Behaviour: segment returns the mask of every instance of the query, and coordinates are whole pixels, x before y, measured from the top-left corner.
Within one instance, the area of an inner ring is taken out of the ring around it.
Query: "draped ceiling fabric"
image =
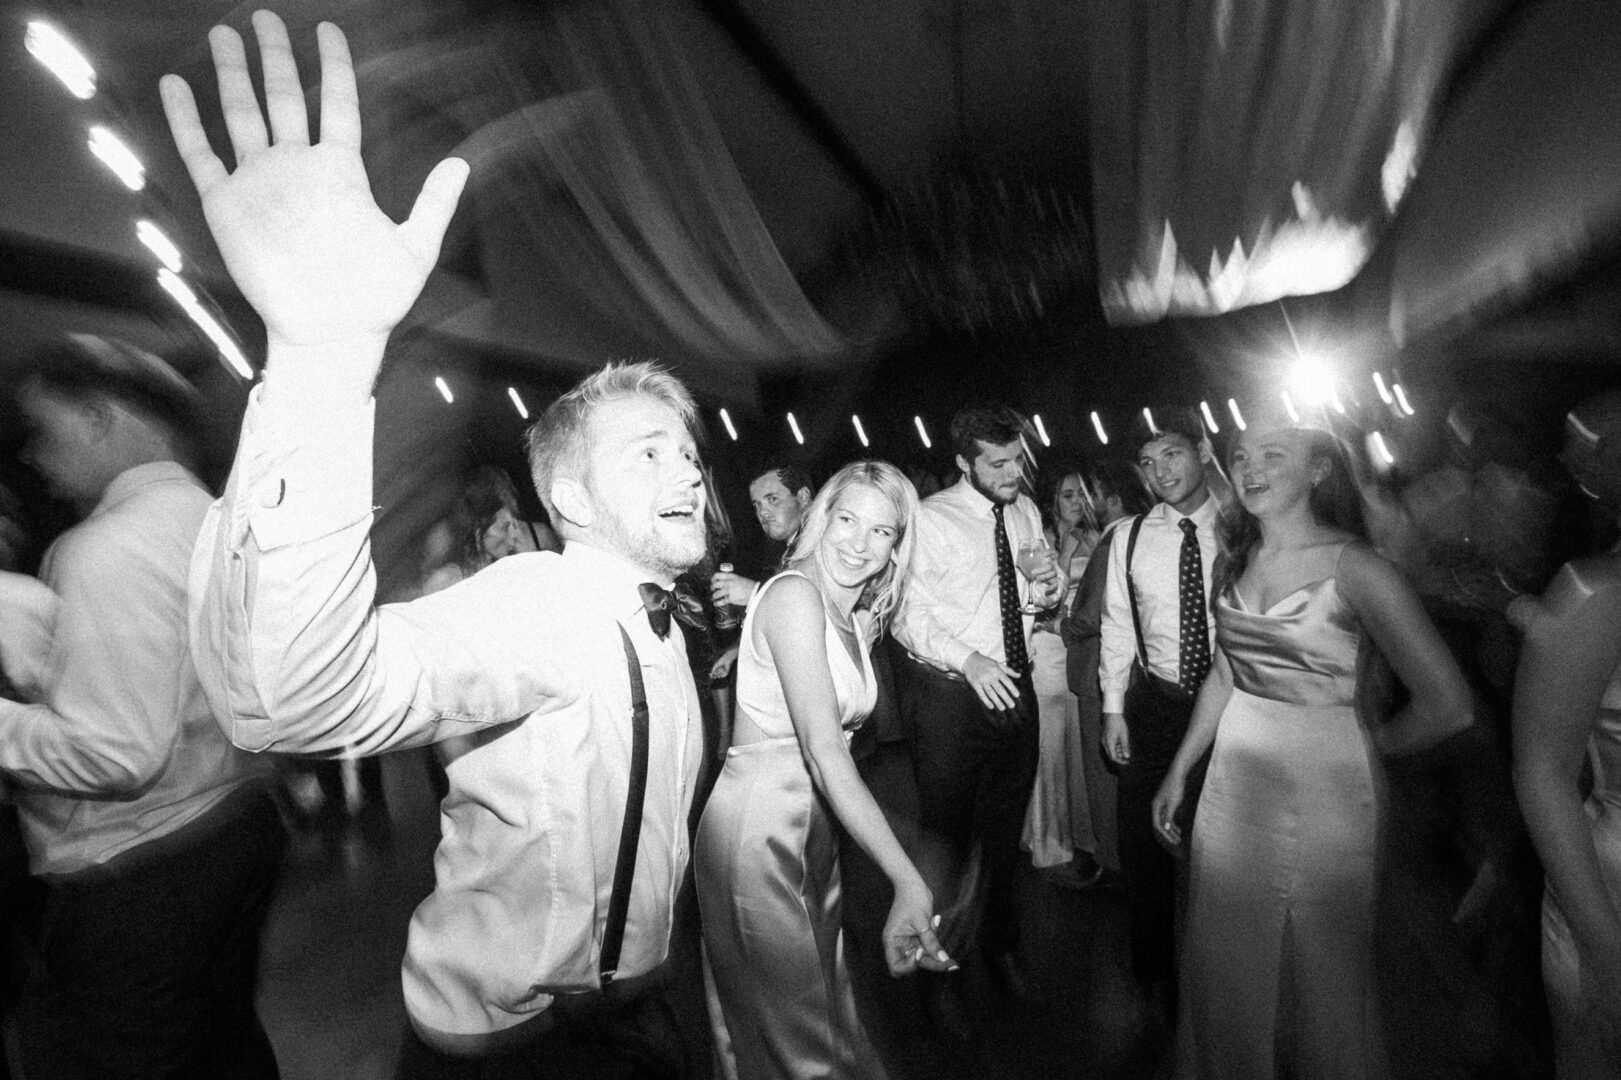
[[[1092,0],[1089,117],[1101,299],[1111,323],[1147,323],[1169,315],[1208,315],[1290,296],[1330,291],[1346,284],[1364,264],[1417,169],[1430,132],[1436,98],[1459,51],[1502,5],[1501,0],[1156,0],[1130,4]]]
[[[386,154],[430,145],[470,161],[471,236],[451,237],[475,251],[478,281],[441,283],[431,325],[443,332],[531,355],[592,366],[613,355],[654,355],[698,365],[699,380],[751,394],[754,373],[777,365],[824,361],[841,355],[847,343],[810,305],[765,229],[656,0],[611,0],[605,3],[552,5],[543,11],[437,34],[427,43],[395,49],[365,64],[360,77],[390,84],[369,97],[388,112],[368,119]]]

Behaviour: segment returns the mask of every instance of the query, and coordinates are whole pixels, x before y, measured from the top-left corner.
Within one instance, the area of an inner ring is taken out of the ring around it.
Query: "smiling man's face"
[[[665,582],[699,562],[705,553],[706,533],[704,522],[705,494],[694,440],[678,412],[660,399],[647,396],[630,396],[607,400],[594,408],[586,422],[587,452],[585,486],[594,514],[588,529],[595,545],[620,555]]]

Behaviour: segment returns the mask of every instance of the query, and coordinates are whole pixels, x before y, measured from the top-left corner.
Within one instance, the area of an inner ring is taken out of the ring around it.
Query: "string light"
[[[924,448],[927,449],[932,449],[932,442],[928,434],[921,416],[914,415],[914,424]]]
[[[1090,417],[1093,427],[1100,444],[1107,445],[1109,440],[1098,412],[1092,410]]]
[[[1150,433],[1156,437],[1161,434],[1160,430],[1155,421],[1149,407],[1145,407],[1141,410]]]
[[[1286,412],[1292,423],[1300,424],[1300,415],[1291,397],[1287,391],[1282,391],[1281,396]]]
[[[182,269],[182,259],[180,251],[166,235],[153,223],[144,219],[137,222],[136,229],[138,239],[158,258],[161,263],[174,273],[180,273]]]
[[[158,271],[159,285],[174,298],[193,321],[215,345],[225,363],[244,379],[251,380],[254,376],[253,369],[232,337],[204,306],[187,283],[172,271],[165,267]]]
[[[723,407],[719,409],[719,417],[731,440],[735,442],[738,440],[738,434],[726,408]]]
[[[1415,411],[1409,402],[1407,397],[1400,383],[1392,383],[1391,388],[1398,406],[1403,414],[1410,417],[1415,415]]]
[[[1389,406],[1394,404],[1393,398],[1380,373],[1376,371],[1371,374],[1372,381],[1383,403]]]
[[[1240,431],[1246,430],[1246,425],[1235,398],[1230,398],[1228,402],[1228,406],[1236,427]]]
[[[869,448],[870,444],[859,415],[852,414],[851,420],[857,436],[863,448]]]
[[[90,127],[89,148],[131,191],[141,191],[145,185],[145,167],[132,151],[109,129],[100,125]]]
[[[1199,406],[1204,420],[1211,434],[1218,434],[1220,429],[1207,402],[1201,401]]]
[[[787,421],[794,437],[799,445],[804,445],[804,439],[796,419],[792,412],[787,412]]]
[[[1033,416],[1033,421],[1036,431],[1044,446],[1050,448],[1052,444],[1044,425],[1042,418],[1038,413]]]
[[[507,391],[508,395],[521,419],[525,420],[529,419],[529,413],[525,404],[515,387],[508,386]]]
[[[93,67],[66,36],[49,24],[40,20],[30,20],[25,35],[25,46],[28,52],[57,77],[76,98],[87,100],[95,95],[96,76]]]
[[[443,377],[436,376],[434,380],[435,385],[447,404],[454,404],[454,397],[450,387]]]
[[[1381,433],[1375,430],[1368,437],[1370,451],[1376,463],[1383,469],[1387,469],[1394,465],[1395,458],[1387,446]]]

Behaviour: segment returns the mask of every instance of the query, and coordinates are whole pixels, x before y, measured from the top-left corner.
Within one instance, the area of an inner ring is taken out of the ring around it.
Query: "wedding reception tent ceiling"
[[[346,26],[358,61],[373,184],[385,209],[400,215],[435,159],[458,152],[475,167],[439,271],[400,340],[396,367],[434,408],[433,373],[538,394],[613,355],[660,355],[677,364],[708,401],[765,417],[811,392],[847,427],[847,398],[892,402],[910,438],[912,412],[947,409],[954,395],[997,388],[1074,416],[1180,395],[1226,392],[1279,351],[1328,340],[1361,372],[1395,368],[1471,331],[1480,350],[1521,358],[1621,356],[1612,252],[1621,204],[1621,5],[1575,0],[1215,0],[1149,6],[1112,0],[571,0],[355,0],[342,4],[295,0],[274,5],[291,25],[307,81],[316,79],[312,24],[328,17]],[[259,329],[225,278],[162,124],[155,87],[160,74],[176,70],[212,96],[205,31],[219,20],[245,30],[253,5],[204,0],[58,0],[4,6],[0,60],[0,310],[12,356],[64,325],[113,331],[218,366],[221,345],[198,330],[136,225],[156,226],[182,253],[176,277],[252,369],[262,361]],[[95,70],[93,96],[76,97],[30,54],[40,21],[75,44]],[[145,173],[133,192],[91,150],[94,128],[127,144]],[[1533,304],[1565,281],[1554,308]]]

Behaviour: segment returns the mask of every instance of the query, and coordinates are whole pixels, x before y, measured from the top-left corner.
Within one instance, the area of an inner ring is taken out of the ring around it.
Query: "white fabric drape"
[[[370,121],[382,154],[458,153],[470,161],[471,242],[477,253],[478,288],[460,292],[461,309],[439,313],[435,328],[515,352],[589,365],[616,354],[696,361],[728,378],[789,362],[813,362],[839,356],[846,342],[811,306],[778,252],[746,191],[659,4],[650,0],[611,0],[599,3],[550,5],[547,10],[435,34],[430,41],[387,51],[366,65],[361,78],[388,83],[368,96],[383,112]]]
[[[1160,0],[1128,4],[1091,0],[1089,116],[1101,292],[1106,314],[1116,323],[1148,322],[1168,315],[1213,314],[1286,296],[1329,291],[1346,283],[1359,271],[1406,189],[1430,130],[1435,99],[1458,50],[1500,5],[1498,0]]]

